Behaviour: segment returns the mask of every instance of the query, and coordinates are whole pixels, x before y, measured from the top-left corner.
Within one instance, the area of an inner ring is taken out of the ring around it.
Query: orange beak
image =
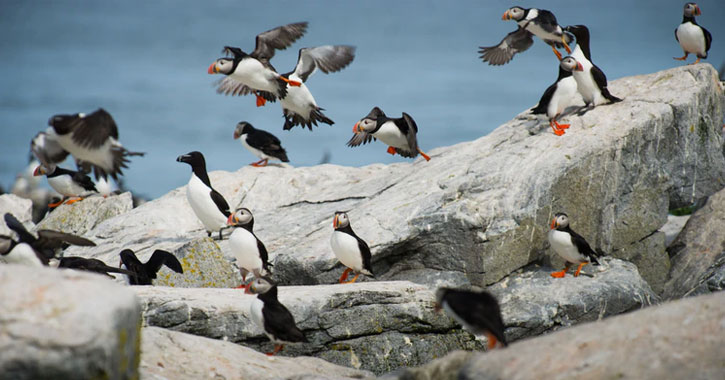
[[[214,62],[209,66],[208,70],[208,74],[216,74],[218,72],[216,66],[216,62]]]
[[[228,217],[227,224],[228,225],[232,225],[234,224],[233,220],[234,218],[234,214],[232,214]]]
[[[550,225],[550,229],[555,229],[556,227],[556,219],[552,220],[552,221]]]
[[[338,215],[335,215],[334,217],[333,224],[333,228],[336,228],[338,225]]]
[[[44,171],[42,170],[42,166],[37,166],[33,173],[33,176],[39,176],[44,174]]]
[[[695,15],[699,15],[697,16],[701,15],[701,11],[699,5],[697,5],[695,9]]]
[[[509,11],[508,10],[506,11],[505,12],[502,17],[502,20],[509,20],[511,18],[510,15]]]
[[[360,122],[357,122],[353,127],[353,131],[354,133],[358,133],[359,131],[359,126]]]
[[[575,70],[578,71],[582,71],[584,70],[582,64],[578,62],[577,61],[577,66]]]

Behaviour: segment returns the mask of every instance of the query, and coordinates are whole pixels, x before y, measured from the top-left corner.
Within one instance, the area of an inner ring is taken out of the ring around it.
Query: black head
[[[335,214],[333,221],[333,228],[336,230],[348,227],[350,224],[349,218],[346,212],[338,211]]]
[[[245,121],[241,121],[236,125],[234,133],[234,139],[238,139],[240,137],[244,134],[252,132],[254,128],[251,124]]]
[[[693,2],[689,2],[684,5],[684,8],[683,13],[685,17],[692,17],[701,15],[701,11],[699,7],[696,3]]]
[[[588,39],[589,35],[589,31],[587,27],[584,25],[571,25],[563,28],[563,31],[569,33],[573,34],[577,39],[577,40],[581,39],[585,37]]]
[[[85,116],[82,114],[59,114],[51,117],[48,122],[49,126],[53,127],[56,133],[60,135],[64,135],[68,133],[72,130],[72,122],[80,117]]]
[[[130,249],[125,249],[120,252],[120,259],[119,268],[122,263],[128,267],[128,264],[133,261],[138,261],[138,260],[134,252]]]
[[[203,154],[197,151],[193,151],[186,154],[177,157],[176,161],[186,163],[193,167],[198,166],[205,167],[205,160]]]
[[[563,213],[557,213],[551,223],[550,226],[551,229],[564,229],[568,227],[569,225],[569,220],[567,214]]]

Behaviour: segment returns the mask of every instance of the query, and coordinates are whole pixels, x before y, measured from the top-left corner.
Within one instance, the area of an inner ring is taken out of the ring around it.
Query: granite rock
[[[113,195],[108,197],[98,196],[91,196],[70,204],[63,204],[59,206],[54,210],[46,215],[38,224],[38,229],[47,229],[65,232],[83,236],[101,223],[106,220],[125,213],[131,210],[133,206],[131,193],[127,192],[119,195]]]
[[[2,218],[5,213],[11,213],[31,231],[34,225],[32,222],[32,200],[23,198],[13,194],[2,194],[0,197],[0,218]],[[0,219],[0,235],[15,236],[14,232],[7,227],[2,219]]]

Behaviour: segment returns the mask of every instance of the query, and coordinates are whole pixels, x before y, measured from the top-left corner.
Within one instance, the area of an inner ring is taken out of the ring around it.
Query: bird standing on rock
[[[459,323],[471,333],[477,336],[486,336],[488,340],[488,349],[490,350],[496,347],[498,342],[505,347],[507,343],[504,333],[504,326],[499,305],[495,297],[489,293],[484,291],[466,290],[455,289],[442,287],[436,291],[436,310],[444,309],[450,315]]]
[[[189,164],[192,168],[192,174],[187,186],[187,199],[193,211],[202,223],[208,234],[211,238],[213,232],[219,232],[219,240],[222,240],[222,230],[227,228],[226,221],[231,214],[229,206],[227,202],[221,194],[212,188],[207,172],[205,161],[203,154],[197,151],[193,151],[184,155],[178,156],[176,161]]]
[[[369,114],[354,125],[353,130],[355,134],[347,143],[348,146],[353,147],[368,143],[374,139],[378,139],[389,146],[387,152],[393,155],[397,153],[404,157],[415,158],[419,153],[427,162],[431,158],[423,152],[418,146],[417,139],[418,128],[411,116],[404,112],[401,118],[389,118],[385,114],[379,107],[374,107]]]
[[[571,124],[558,124],[557,119],[568,106],[573,103],[573,99],[577,98],[577,86],[576,82],[572,77],[572,73],[560,67],[558,77],[555,83],[548,87],[542,96],[537,106],[531,110],[531,114],[546,114],[549,119],[549,123],[554,133],[558,136],[565,134],[564,130],[569,128]]]
[[[280,140],[275,136],[263,130],[254,128],[250,123],[243,121],[237,124],[233,135],[234,139],[239,139],[243,146],[252,153],[257,156],[260,160],[249,165],[256,167],[263,167],[267,165],[269,159],[275,159],[284,162],[289,162],[285,149],[281,145]]]
[[[557,213],[551,223],[548,235],[548,240],[553,250],[566,261],[565,268],[558,272],[550,273],[553,278],[564,278],[571,264],[579,264],[574,276],[578,277],[583,266],[591,262],[598,264],[597,255],[584,238],[571,229],[567,215],[563,213]]]
[[[45,175],[50,186],[64,198],[58,202],[47,205],[50,207],[56,207],[64,203],[69,204],[82,200],[86,196],[92,193],[97,193],[98,191],[90,177],[83,173],[78,171],[74,171],[58,167],[52,164],[49,169],[40,164],[34,171],[33,175],[38,176]]]
[[[612,103],[620,102],[622,99],[616,97],[611,95],[607,87],[607,79],[605,75],[596,65],[592,65],[587,71],[580,62],[571,56],[566,56],[560,63],[560,67],[565,70],[571,72],[577,84],[577,90],[582,96],[587,106],[592,107],[602,104],[608,101]]]
[[[258,296],[252,303],[250,307],[250,316],[253,321],[269,338],[275,345],[274,351],[267,353],[268,356],[273,356],[282,350],[285,344],[301,342],[308,343],[308,341],[304,334],[296,325],[294,318],[288,309],[284,305],[280,303],[277,296],[278,292],[278,287],[272,280],[266,277],[262,277],[254,280],[249,287],[249,292]]]
[[[337,211],[333,220],[333,226],[334,230],[332,234],[330,243],[333,252],[343,265],[347,267],[342,274],[338,281],[340,283],[354,283],[361,273],[369,276],[373,276],[371,262],[371,252],[366,242],[356,235],[351,226],[348,215],[344,212]],[[355,272],[355,276],[352,280],[345,282],[351,270]]]
[[[250,210],[246,208],[240,208],[230,215],[226,224],[235,228],[229,237],[229,249],[236,260],[236,264],[239,268],[243,279],[242,284],[239,288],[246,289],[246,277],[251,271],[257,279],[267,275],[269,270],[268,253],[264,244],[253,232],[254,218]]]
[[[702,58],[707,58],[712,42],[712,36],[710,32],[695,21],[695,17],[701,14],[700,8],[696,3],[687,2],[684,7],[682,23],[675,29],[675,36],[684,52],[684,56],[679,58],[675,57],[674,59],[683,61],[686,60],[689,54],[695,54],[698,58],[691,64],[697,64]]]

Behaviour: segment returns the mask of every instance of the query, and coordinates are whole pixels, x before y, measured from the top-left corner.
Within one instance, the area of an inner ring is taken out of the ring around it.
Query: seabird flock
[[[346,68],[354,59],[356,47],[345,45],[327,45],[300,49],[297,63],[292,71],[281,75],[270,63],[275,51],[288,48],[306,32],[309,23],[299,22],[278,27],[257,35],[255,49],[249,54],[237,47],[225,46],[223,51],[227,56],[216,60],[208,67],[207,73],[225,75],[216,83],[217,93],[229,95],[255,95],[257,107],[279,100],[284,118],[283,131],[298,126],[311,129],[319,123],[334,124],[323,112],[305,83],[314,72],[333,73]],[[558,60],[558,76],[530,113],[545,114],[555,135],[562,136],[571,125],[558,122],[565,110],[582,99],[586,105],[579,110],[581,114],[596,106],[623,101],[609,92],[605,74],[592,60],[589,29],[583,25],[560,27],[553,13],[547,10],[514,6],[503,13],[503,20],[513,20],[519,26],[496,46],[480,47],[481,59],[491,65],[504,65],[533,44],[535,36],[550,45]],[[203,153],[193,151],[178,157],[177,161],[191,165],[192,174],[187,186],[187,200],[209,236],[222,239],[222,230],[233,229],[228,236],[230,254],[235,258],[243,279],[242,289],[257,296],[250,309],[251,318],[275,344],[274,355],[287,343],[307,343],[307,338],[297,326],[291,313],[277,298],[278,286],[269,276],[272,270],[266,246],[253,232],[254,218],[249,208],[231,209],[223,196],[211,186]],[[45,131],[37,134],[31,141],[31,151],[40,163],[33,175],[46,175],[50,186],[63,196],[61,201],[50,205],[70,204],[98,192],[90,174],[96,179],[119,178],[131,157],[145,154],[127,150],[120,142],[116,123],[108,112],[100,108],[92,113],[63,114],[52,116]],[[18,237],[0,235],[0,260],[7,263],[79,269],[104,274],[115,273],[126,276],[129,285],[151,285],[161,267],[165,266],[178,273],[183,273],[182,265],[172,253],[156,249],[147,263],[142,263],[130,249],[120,252],[119,267],[114,267],[96,259],[63,256],[62,250],[70,245],[95,246],[93,242],[81,237],[57,231],[39,230],[36,238],[11,214],[4,214],[4,221]],[[436,309],[443,309],[473,334],[487,339],[489,349],[507,345],[498,301],[486,291],[440,288],[436,293]],[[354,147],[377,139],[388,145],[387,153],[413,158],[421,155],[427,162],[431,158],[420,149],[417,139],[418,125],[405,111],[400,118],[387,117],[381,108],[376,107],[354,125],[352,137],[346,145]],[[346,268],[339,279],[339,283],[354,283],[360,274],[373,277],[372,256],[368,244],[353,231],[349,217],[345,212],[336,212],[332,219],[331,250]],[[583,237],[572,230],[567,214],[557,213],[551,223],[548,240],[553,250],[566,261],[565,269],[550,274],[554,278],[563,278],[572,264],[579,266],[573,276],[579,276],[583,266],[589,263],[597,264],[601,252],[595,252]],[[250,165],[257,167],[266,166],[269,160],[290,161],[278,137],[242,121],[237,124],[232,137],[260,159]],[[698,56],[694,64],[707,57],[712,41],[711,33],[696,23],[695,16],[702,14],[696,3],[686,3],[683,20],[674,32],[684,53],[683,61],[691,54]],[[74,157],[78,171],[58,167],[69,155]],[[351,271],[356,275],[347,281]],[[254,279],[247,283],[250,272]]]

